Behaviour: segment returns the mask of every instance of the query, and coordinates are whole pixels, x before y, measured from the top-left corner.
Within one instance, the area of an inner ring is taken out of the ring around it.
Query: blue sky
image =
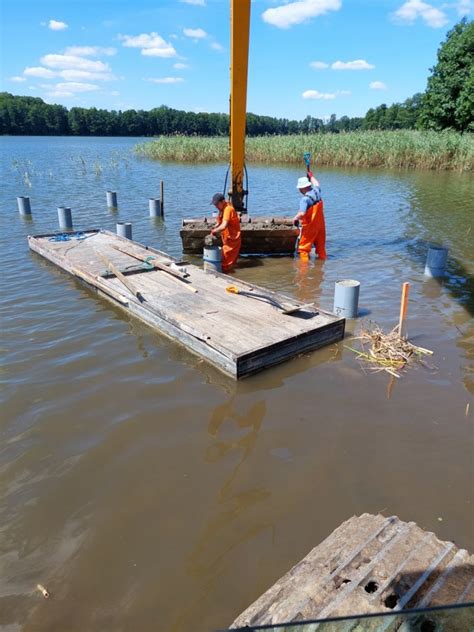
[[[121,110],[130,109],[150,109],[162,105],[190,111],[228,112],[230,39],[230,0],[24,0],[3,0],[1,89],[16,94],[42,97],[47,103]],[[425,89],[429,70],[436,62],[437,51],[448,30],[464,16],[472,17],[474,0],[252,0],[247,110],[254,113],[300,120],[306,116],[325,117],[331,115],[363,116],[369,107],[401,101]]]

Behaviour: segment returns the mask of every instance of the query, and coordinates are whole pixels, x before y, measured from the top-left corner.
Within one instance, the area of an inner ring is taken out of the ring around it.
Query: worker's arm
[[[304,217],[305,213],[306,212],[298,211],[296,215],[295,215],[293,219],[293,223],[296,225],[298,225],[299,221],[300,220]]]
[[[308,177],[313,187],[317,187],[320,188],[320,184],[318,180],[316,178],[313,173],[309,168],[307,171],[307,173]]]
[[[299,209],[293,219],[293,222],[297,227],[300,220],[303,219],[308,209],[313,203],[311,199],[305,195],[300,199]]]
[[[216,235],[214,234],[219,233],[226,229],[228,225],[228,220],[224,219],[220,224],[218,224],[211,230],[211,234]]]

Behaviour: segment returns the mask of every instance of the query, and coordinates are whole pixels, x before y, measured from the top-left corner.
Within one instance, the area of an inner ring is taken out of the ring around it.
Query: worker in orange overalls
[[[227,271],[234,265],[238,258],[241,246],[241,239],[240,220],[238,215],[233,206],[225,198],[220,192],[213,195],[211,203],[217,208],[218,212],[217,222],[211,231],[211,235],[221,234],[223,246],[222,247],[222,267],[223,273]]]
[[[308,167],[308,176],[299,178],[297,184],[297,188],[303,196],[300,201],[299,209],[293,220],[297,227],[301,220],[301,231],[297,250],[301,257],[308,258],[314,244],[319,259],[325,260],[327,257],[325,246],[326,234],[323,207],[320,184]]]

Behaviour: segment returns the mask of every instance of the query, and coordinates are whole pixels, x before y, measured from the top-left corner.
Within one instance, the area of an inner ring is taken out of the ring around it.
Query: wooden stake
[[[403,336],[404,323],[406,316],[407,312],[408,302],[409,289],[410,285],[407,281],[403,283],[400,309],[400,313],[398,329],[399,337],[402,338]]]
[[[161,179],[160,184],[160,214],[163,219],[164,217],[164,183]]]

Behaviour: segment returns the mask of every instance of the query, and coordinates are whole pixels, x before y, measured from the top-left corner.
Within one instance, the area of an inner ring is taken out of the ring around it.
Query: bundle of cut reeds
[[[362,329],[361,334],[354,339],[360,341],[362,349],[358,350],[351,347],[346,347],[357,354],[357,359],[371,364],[370,369],[374,371],[384,371],[397,378],[401,377],[400,372],[410,363],[416,361],[425,364],[423,358],[427,355],[433,355],[432,351],[415,345],[410,342],[399,334],[399,325],[395,326],[387,335],[375,324],[372,325],[366,329]]]

